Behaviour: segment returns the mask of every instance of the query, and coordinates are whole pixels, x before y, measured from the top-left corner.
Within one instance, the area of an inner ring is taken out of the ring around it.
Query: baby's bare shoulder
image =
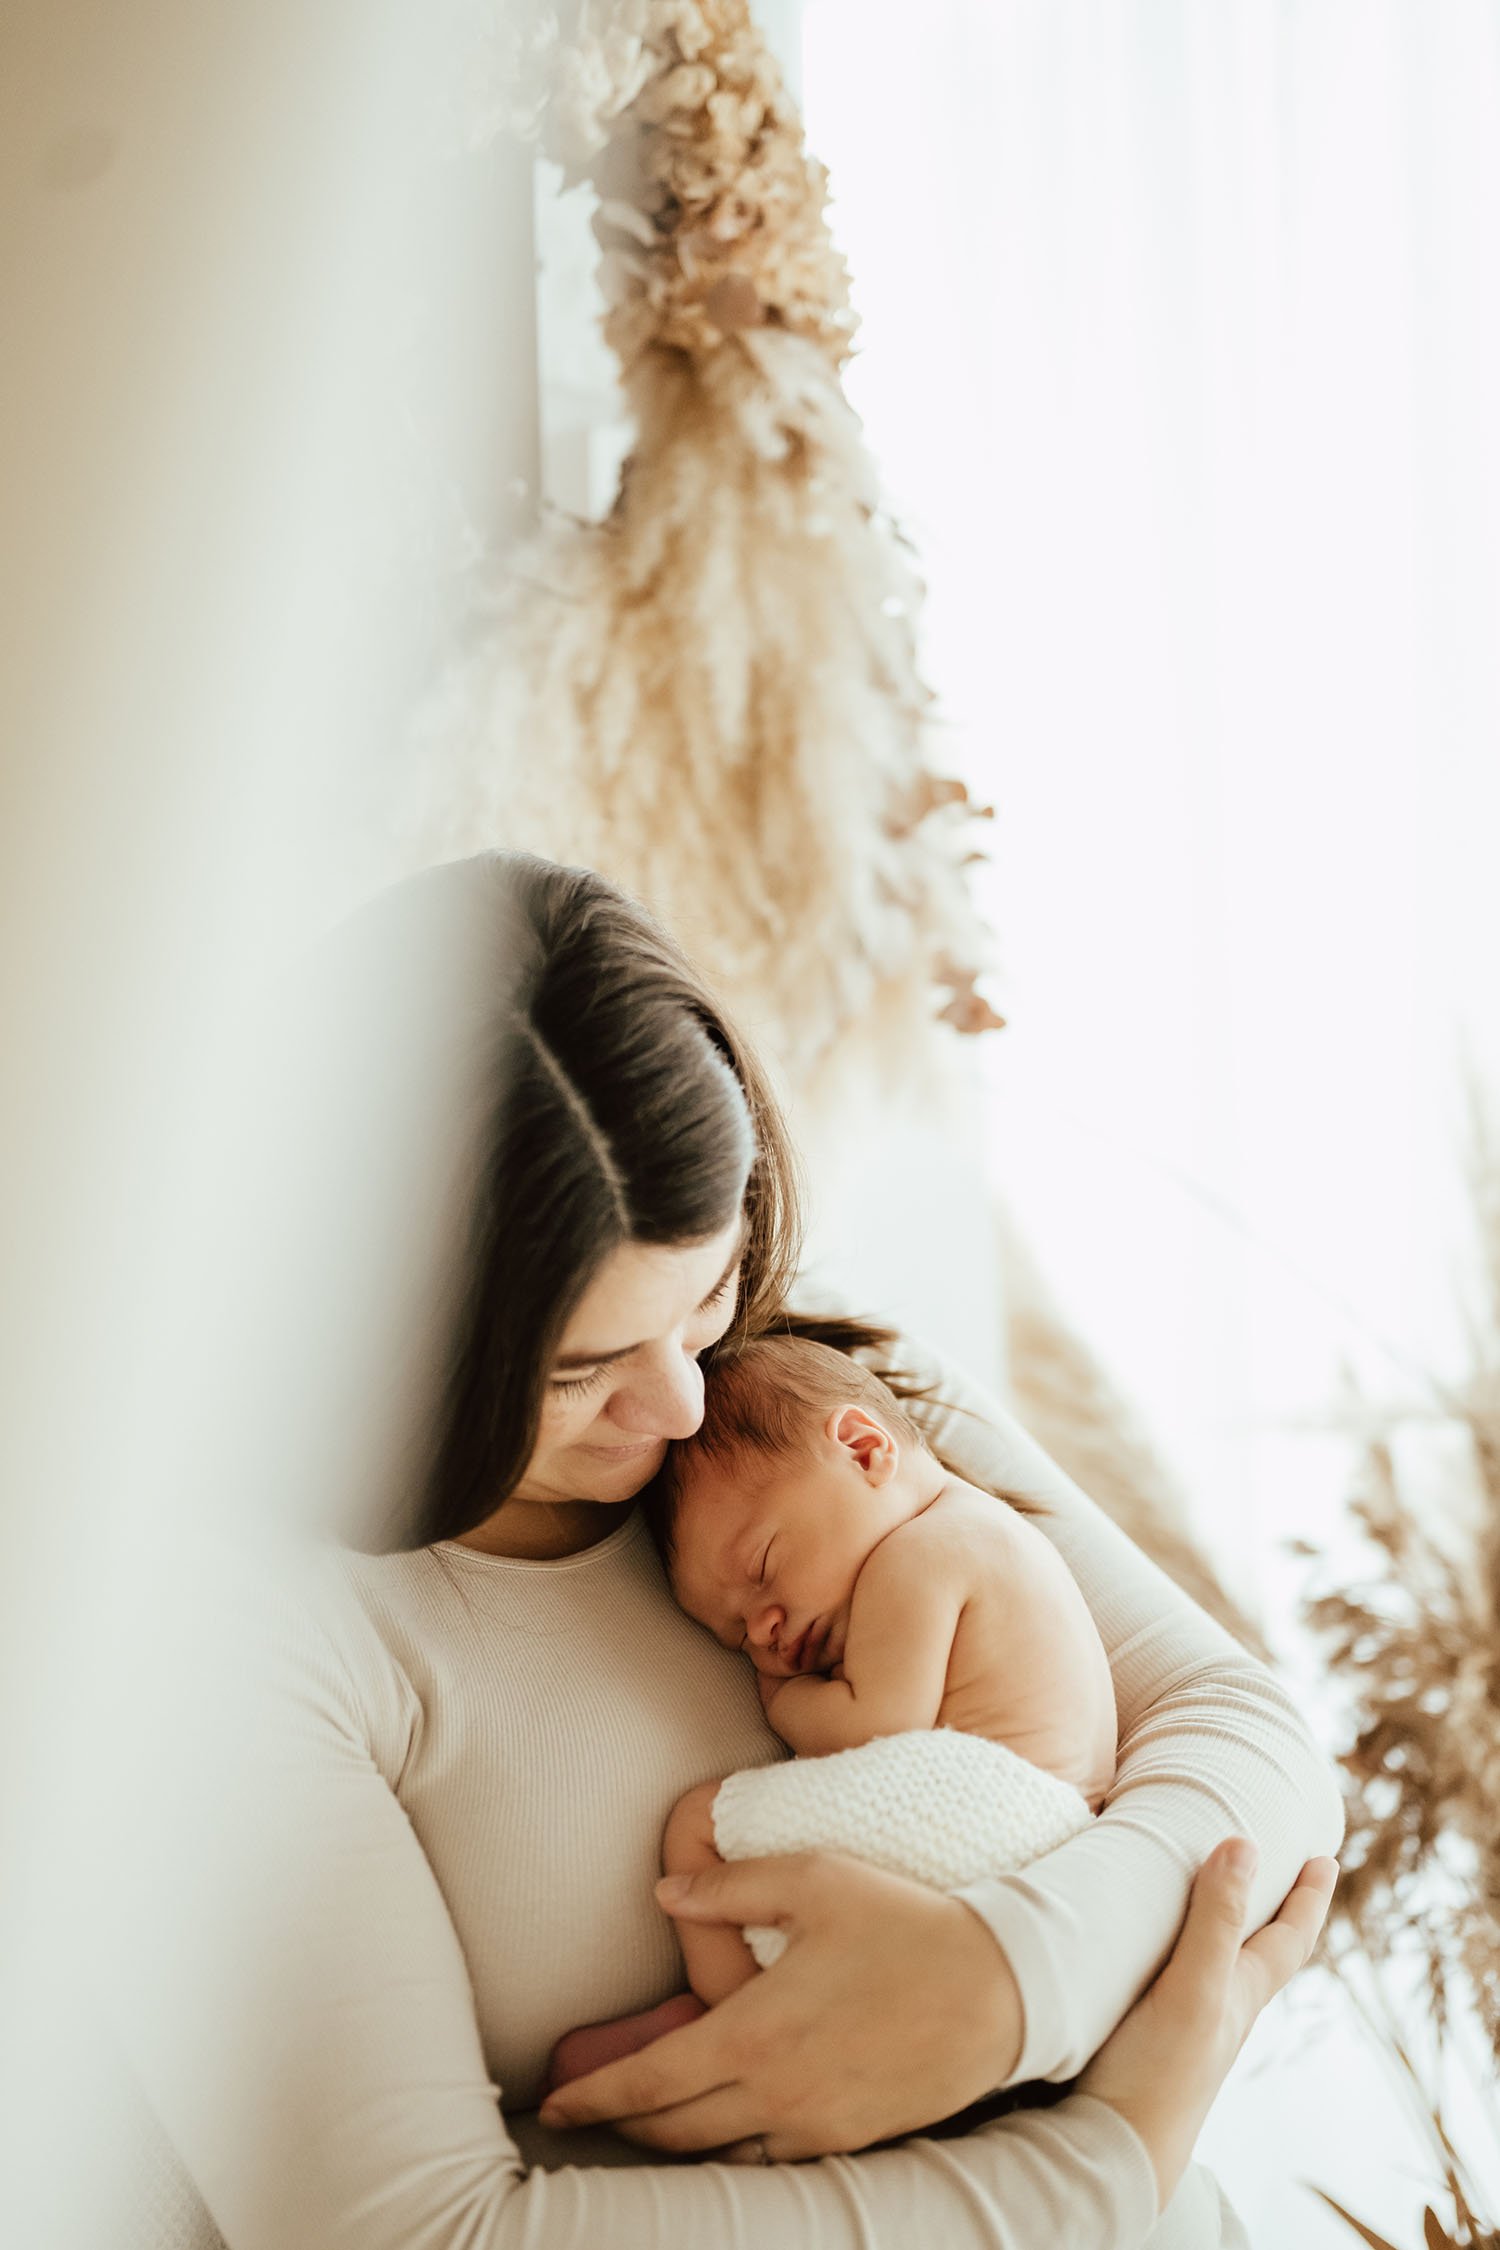
[[[1028,1551],[1037,1540],[1046,1548],[1049,1544],[1024,1515],[1004,1499],[952,1477],[934,1502],[908,1528],[926,1525],[929,1538],[968,1541],[1016,1553]]]
[[[926,1525],[926,1540],[935,1547],[941,1545],[966,1558],[969,1568],[1031,1597],[1061,1583],[1072,1585],[1071,1575],[1051,1541],[1028,1517],[1002,1498],[953,1478],[939,1497],[908,1529]]]
[[[962,1528],[938,1499],[888,1532],[868,1558],[862,1574],[874,1572],[876,1579],[893,1582],[903,1579],[930,1582],[972,1576],[972,1566]]]

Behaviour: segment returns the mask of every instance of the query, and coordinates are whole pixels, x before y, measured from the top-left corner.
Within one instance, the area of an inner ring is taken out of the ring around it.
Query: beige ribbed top
[[[225,1789],[202,1783],[221,1865],[255,1861],[253,1882],[197,1876],[215,1909],[186,1909],[173,1948],[223,2035],[187,2054],[179,2018],[154,2020],[144,1977],[137,2046],[148,2091],[232,2250],[749,2250],[1041,2250],[1138,2250],[1149,2239],[1209,2250],[1222,2239],[1217,2192],[1198,2174],[1156,2232],[1151,2172],[1139,2140],[1103,2103],[1074,2095],[1048,2111],[1020,2112],[962,2138],[766,2170],[640,2163],[618,2144],[537,2153],[542,2129],[521,2121],[529,2167],[498,2108],[527,2109],[552,2042],[569,2026],[653,2004],[683,1983],[669,1927],[652,1900],[663,1816],[695,1781],[785,1753],[764,1725],[750,1668],[677,1611],[638,1517],[598,1546],[558,1562],[510,1561],[451,1546],[387,1558],[342,1558],[320,1593],[281,1612],[270,1735]],[[1024,1998],[1027,2031],[1017,2079],[1074,2074],[1160,1961],[1180,1919],[1190,1876],[1217,1838],[1240,1829],[1260,1845],[1257,1906],[1270,1912],[1307,1856],[1336,1847],[1341,1819],[1333,1781],[1284,1691],[1132,1548],[989,1399],[947,1381],[983,1418],[941,1410],[923,1416],[961,1474],[1043,1500],[1039,1521],[1074,1570],[1110,1652],[1121,1722],[1119,1777],[1102,1817],[1045,1861],[964,1894],[1007,1950]]]

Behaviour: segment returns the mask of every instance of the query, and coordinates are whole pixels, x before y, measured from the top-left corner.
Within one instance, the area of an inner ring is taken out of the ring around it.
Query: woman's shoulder
[[[381,1632],[378,1610],[369,1598],[362,1566],[373,1560],[336,1546],[319,1544],[283,1548],[240,1560],[229,1599],[219,1613],[229,1632],[240,1641],[247,1672],[265,1682],[268,1710],[279,1709],[302,1736],[334,1740],[371,1755],[382,1768],[400,1765],[413,1697],[389,1636]]]
[[[1002,1493],[1029,1513],[1071,1512],[1083,1497],[1036,1443],[1003,1400],[928,1341],[902,1331],[886,1356],[905,1403],[929,1445],[961,1479],[986,1491]]]

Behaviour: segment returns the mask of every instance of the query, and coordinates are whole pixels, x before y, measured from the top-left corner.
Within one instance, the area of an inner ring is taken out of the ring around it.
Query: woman
[[[1282,1691],[1106,1523],[999,1409],[949,1376],[921,1412],[961,1474],[1024,1493],[1075,1572],[1112,1656],[1123,1735],[1116,1791],[1090,1832],[1030,1869],[949,1899],[851,1861],[813,1856],[719,1869],[671,1912],[786,1925],[785,1959],[705,2018],[682,2021],[680,1962],[652,1888],[663,1816],[694,1781],[777,1756],[749,1668],[675,1610],[633,1502],[673,1440],[699,1424],[702,1358],[727,1334],[783,1320],[798,1244],[790,1159],[767,1085],[697,976],[641,912],[593,874],[503,856],[439,869],[371,911],[350,938],[351,959],[385,961],[416,1006],[397,1020],[339,1009],[329,1033],[368,1100],[442,1089],[429,1138],[391,1126],[401,1181],[372,1172],[332,1235],[353,1242],[416,1194],[464,1211],[459,1277],[440,1290],[449,1336],[418,1505],[390,1554],[344,1556],[269,1634],[269,1728],[212,1803],[213,1861],[197,1865],[175,1952],[178,1982],[206,1983],[222,2016],[212,2053],[185,2054],[163,2016],[140,2034],[145,2083],[231,2250],[492,2250],[769,2241],[806,2250],[875,2245],[1184,2244],[1243,2239],[1205,2174],[1185,2170],[1198,2126],[1256,2009],[1307,1955],[1332,1875],[1299,1867],[1340,1834],[1333,1782]],[[564,2029],[663,2003],[663,2038],[561,2093],[547,2115],[573,2128],[609,2123],[646,2153],[550,2134],[526,2117]],[[1019,2109],[958,2137],[881,2149],[1010,2083],[1085,2074],[1054,2107]],[[728,2150],[757,2169],[652,2163],[649,2152]],[[1253,1891],[1217,1844],[1238,1829],[1260,1850]],[[1143,2000],[1129,2006],[1170,1949],[1195,1872],[1212,1851],[1169,1965]],[[1242,1948],[1240,1933],[1292,1890],[1275,1923]]]

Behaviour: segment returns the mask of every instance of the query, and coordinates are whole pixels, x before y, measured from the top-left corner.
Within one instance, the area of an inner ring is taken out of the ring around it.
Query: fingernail
[[[538,2113],[539,2121],[548,2128],[555,2129],[565,2126],[568,2121],[566,2112],[549,2100],[542,2105]]]
[[[1257,1861],[1257,1852],[1253,1843],[1243,1837],[1231,1841],[1225,1856],[1229,1872],[1239,1881],[1248,1881],[1254,1871]]]
[[[688,1896],[691,1886],[691,1880],[688,1876],[674,1875],[661,1878],[656,1884],[655,1894],[660,1904],[667,1905],[679,1903]]]

